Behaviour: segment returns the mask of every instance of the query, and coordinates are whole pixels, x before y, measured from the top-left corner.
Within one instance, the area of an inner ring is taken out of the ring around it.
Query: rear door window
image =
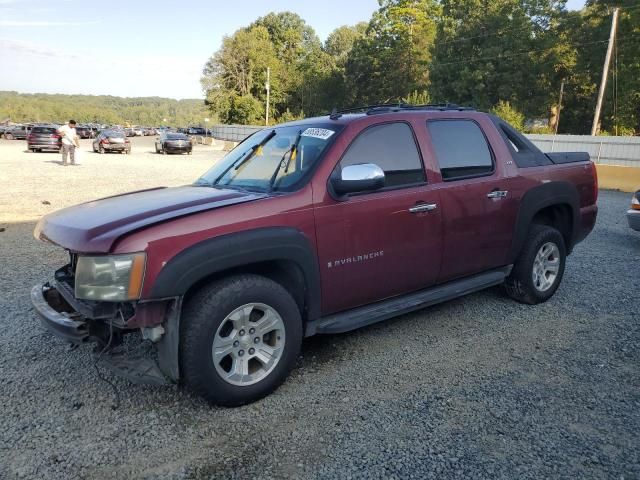
[[[443,180],[447,181],[478,176],[490,175],[494,170],[494,162],[492,153],[485,137],[478,124],[472,120],[429,120],[427,124]]]
[[[385,173],[385,187],[401,187],[424,183],[426,179],[421,157],[417,148],[411,127],[405,123],[398,122],[372,126],[363,131],[349,146],[340,163],[340,168],[355,164],[370,163],[378,165]]]
[[[34,127],[32,131],[32,133],[37,134],[35,133],[44,134],[55,134],[56,132],[56,128],[50,127]]]

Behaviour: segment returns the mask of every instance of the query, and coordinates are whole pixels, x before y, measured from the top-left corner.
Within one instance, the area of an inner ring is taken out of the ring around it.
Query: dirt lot
[[[154,137],[133,137],[131,155],[112,153],[101,155],[92,151],[91,140],[82,140],[79,159],[80,165],[63,167],[61,163],[61,155],[54,153],[32,153],[26,150],[26,141],[0,140],[0,183],[4,185],[11,184],[11,188],[0,189],[0,223],[32,220],[57,209],[103,196],[161,185],[173,186],[193,182],[225,153],[208,146],[195,145],[193,155],[156,155],[154,148]]]
[[[66,260],[64,251],[33,240],[34,219],[47,212],[79,201],[150,186],[183,184],[195,179],[222,154],[200,145],[191,157],[154,155],[151,139],[134,139],[133,156],[85,154],[79,167],[60,167],[58,155],[24,153],[24,142],[0,141],[0,246],[0,386],[0,478],[66,479],[143,478],[147,479],[236,478],[532,478],[640,478],[640,341],[638,275],[640,263],[640,235],[628,229],[624,216],[630,195],[602,191],[597,229],[569,258],[565,279],[557,294],[548,303],[534,307],[516,304],[495,288],[346,335],[319,337],[305,341],[302,357],[289,380],[275,394],[250,406],[234,409],[212,408],[176,387],[158,388],[132,385],[107,374],[118,390],[122,405],[113,411],[114,391],[95,374],[89,345],[72,351],[62,342],[43,331],[29,303],[29,287],[46,279]]]

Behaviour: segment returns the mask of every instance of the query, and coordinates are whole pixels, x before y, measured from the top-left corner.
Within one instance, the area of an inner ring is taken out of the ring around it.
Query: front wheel
[[[300,350],[302,338],[302,323],[299,309],[291,295],[279,284],[267,278],[255,275],[237,275],[206,286],[193,296],[184,308],[181,329],[181,368],[183,380],[187,387],[213,404],[228,406],[238,406],[252,402],[269,394],[283,382],[293,367]]]
[[[99,154],[104,154],[105,152],[105,150],[103,146],[100,146],[99,149]]]
[[[530,304],[536,304],[544,302],[551,298],[559,286],[563,276],[566,262],[566,248],[562,234],[555,228],[545,225],[533,224],[530,230],[528,238],[518,258],[510,275],[505,281],[504,287],[510,297],[520,302]]]

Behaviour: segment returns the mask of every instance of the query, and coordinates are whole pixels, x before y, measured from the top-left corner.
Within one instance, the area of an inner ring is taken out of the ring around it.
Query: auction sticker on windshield
[[[320,139],[325,140],[329,139],[335,132],[331,130],[322,128],[307,128],[300,136],[307,137],[311,137]]]

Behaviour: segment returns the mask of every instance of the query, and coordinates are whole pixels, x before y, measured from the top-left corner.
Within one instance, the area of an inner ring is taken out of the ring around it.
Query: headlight
[[[142,253],[120,255],[102,256],[93,257],[89,256],[79,256],[77,263],[75,281],[75,296],[79,299],[116,302],[120,301],[135,300],[140,297],[146,262],[146,255]]]

